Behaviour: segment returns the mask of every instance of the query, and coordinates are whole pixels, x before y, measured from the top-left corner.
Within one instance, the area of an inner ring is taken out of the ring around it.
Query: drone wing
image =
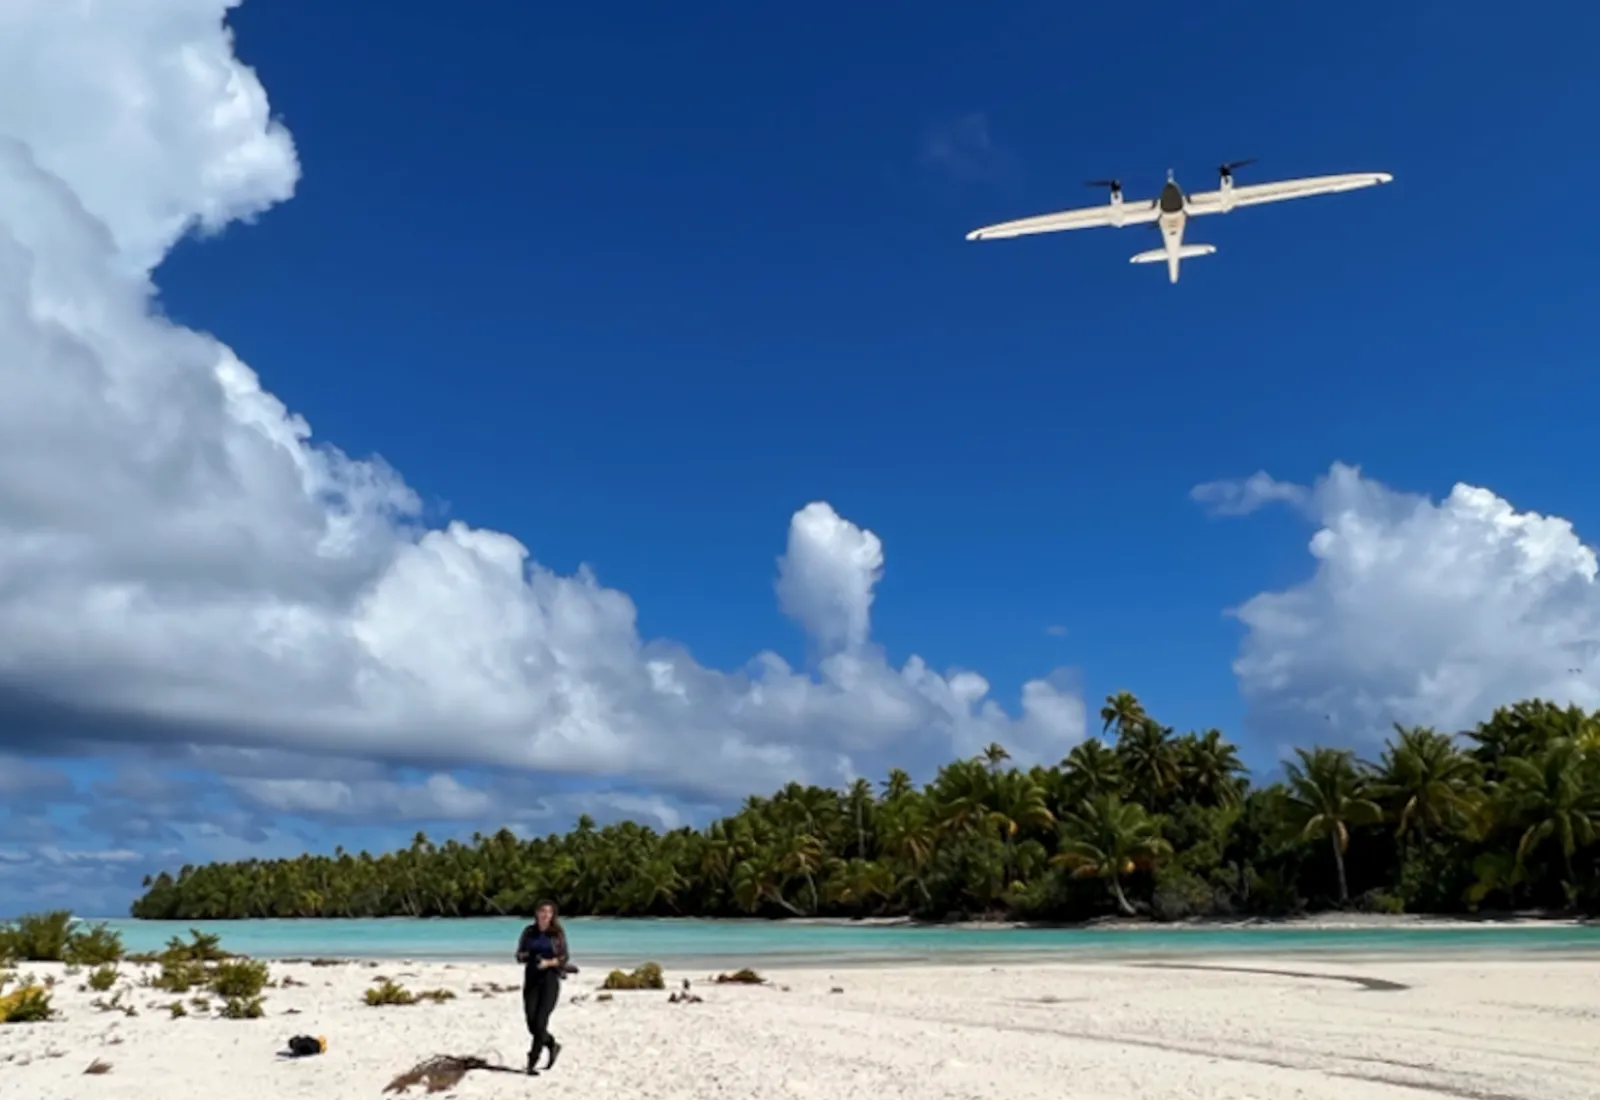
[[[1187,196],[1187,212],[1192,215],[1226,212],[1234,208],[1364,188],[1390,182],[1393,177],[1389,173],[1369,172],[1310,177],[1258,184],[1240,185],[1228,189],[1195,193]]]
[[[1067,230],[1108,226],[1116,227],[1154,222],[1160,214],[1153,200],[1111,203],[1034,216],[984,227],[968,233],[966,240],[996,239]]]

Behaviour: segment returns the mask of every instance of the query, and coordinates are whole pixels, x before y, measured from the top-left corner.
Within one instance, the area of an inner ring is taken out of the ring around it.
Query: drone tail
[[[1203,244],[1187,244],[1180,247],[1176,253],[1178,260],[1192,258],[1214,253],[1216,249],[1215,245]],[[1131,257],[1129,262],[1137,264],[1161,262],[1167,259],[1169,255],[1168,251],[1163,248],[1139,253]]]
[[[1169,281],[1174,283],[1178,282],[1180,265],[1183,259],[1206,255],[1216,251],[1215,246],[1207,244],[1185,244],[1173,251],[1165,249],[1155,249],[1139,253],[1130,258],[1131,263],[1149,263],[1166,261],[1169,273]]]

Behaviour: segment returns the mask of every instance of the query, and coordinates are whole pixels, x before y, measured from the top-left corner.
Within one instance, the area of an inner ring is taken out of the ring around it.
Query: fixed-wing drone
[[[1219,190],[1185,194],[1169,169],[1167,182],[1156,199],[1125,202],[1118,179],[1090,181],[1089,186],[1110,188],[1109,204],[1034,216],[977,229],[967,235],[967,240],[983,240],[1083,228],[1157,223],[1163,237],[1163,247],[1132,255],[1130,263],[1166,262],[1171,283],[1178,281],[1181,260],[1216,252],[1215,245],[1182,243],[1187,219],[1197,215],[1225,213],[1237,207],[1358,189],[1392,181],[1389,173],[1373,172],[1322,176],[1240,186],[1234,185],[1233,170],[1254,162],[1246,159],[1219,166]]]

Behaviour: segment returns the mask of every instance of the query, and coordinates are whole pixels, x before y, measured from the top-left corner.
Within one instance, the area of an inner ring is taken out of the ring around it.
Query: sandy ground
[[[761,987],[711,986],[701,973],[668,972],[669,990],[690,977],[703,1004],[670,1004],[664,992],[620,993],[607,1003],[594,999],[599,973],[570,978],[552,1025],[565,1048],[557,1068],[538,1077],[473,1072],[452,1093],[460,1097],[713,1098],[1103,1100],[1415,1100],[1428,1095],[1480,1100],[1591,1100],[1600,1094],[1600,960],[1414,962],[1249,958],[1175,964],[975,966],[780,972]],[[478,1054],[520,1067],[527,1044],[517,992],[483,993],[484,983],[515,984],[521,975],[514,965],[390,963],[325,967],[278,963],[271,973],[308,984],[268,990],[264,1020],[173,1019],[162,1008],[173,996],[136,985],[139,968],[123,968],[137,1017],[100,1010],[58,966],[32,969],[57,975],[58,1021],[0,1027],[0,1096],[9,1100],[285,1098],[379,1098],[391,1077],[432,1053]],[[372,1009],[360,994],[379,974],[395,978],[412,990],[446,987],[459,995],[448,1003]],[[329,1052],[300,1061],[276,1057],[288,1036],[326,1034]],[[83,1072],[95,1058],[111,1064],[103,1076]]]

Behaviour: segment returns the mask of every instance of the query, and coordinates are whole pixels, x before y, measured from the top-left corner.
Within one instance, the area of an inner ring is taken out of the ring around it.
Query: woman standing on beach
[[[561,981],[569,958],[566,937],[557,915],[554,901],[544,900],[537,904],[534,923],[526,926],[521,935],[516,954],[517,961],[525,965],[523,1000],[526,1023],[532,1039],[527,1064],[527,1074],[538,1075],[537,1060],[542,1049],[549,1048],[549,1059],[545,1068],[552,1068],[562,1047],[549,1032],[549,1019],[558,999]]]

